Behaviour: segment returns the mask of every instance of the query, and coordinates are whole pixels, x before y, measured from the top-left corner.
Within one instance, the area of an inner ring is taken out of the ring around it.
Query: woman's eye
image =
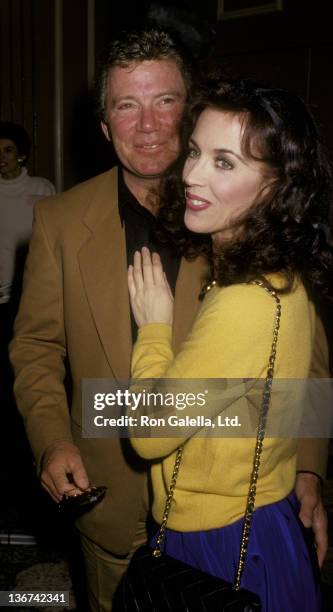
[[[199,151],[195,149],[191,148],[189,148],[187,154],[187,158],[195,158],[199,156]]]
[[[231,170],[233,169],[233,165],[228,161],[226,159],[220,158],[216,160],[216,166],[222,169],[227,170]]]

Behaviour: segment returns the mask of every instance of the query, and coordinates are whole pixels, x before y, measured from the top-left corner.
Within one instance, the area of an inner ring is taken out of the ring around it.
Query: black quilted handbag
[[[130,612],[259,612],[261,608],[259,598],[245,589],[234,590],[231,583],[207,574],[169,556],[164,554],[156,558],[152,556],[153,550],[147,546],[142,546],[137,550],[132,559],[122,584],[122,601],[118,610]]]
[[[182,457],[184,445],[180,446],[177,452],[175,464],[167,498],[162,521],[154,550],[147,546],[140,547],[135,553],[123,578],[117,601],[112,609],[118,612],[260,612],[261,606],[258,596],[240,587],[242,573],[244,568],[251,523],[254,509],[257,482],[268,411],[270,402],[281,309],[280,300],[275,291],[262,281],[252,281],[252,283],[261,286],[272,295],[276,303],[275,321],[272,344],[259,418],[253,465],[241,539],[239,563],[234,583],[232,584],[220,578],[215,577],[175,559],[161,552],[166,528]]]

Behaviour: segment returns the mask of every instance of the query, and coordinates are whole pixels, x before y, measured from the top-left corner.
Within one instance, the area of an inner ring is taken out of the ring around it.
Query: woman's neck
[[[21,172],[21,167],[19,166],[13,170],[6,173],[1,173],[1,178],[5,180],[11,180],[16,178],[20,176]]]

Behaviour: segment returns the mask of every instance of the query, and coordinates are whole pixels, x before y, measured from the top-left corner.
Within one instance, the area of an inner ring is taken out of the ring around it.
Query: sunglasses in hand
[[[79,493],[71,493],[73,490],[77,491],[77,487],[70,490],[63,494],[63,498],[58,504],[58,510],[67,514],[80,514],[90,510],[104,498],[106,493],[107,487],[103,486],[90,486],[89,488]]]

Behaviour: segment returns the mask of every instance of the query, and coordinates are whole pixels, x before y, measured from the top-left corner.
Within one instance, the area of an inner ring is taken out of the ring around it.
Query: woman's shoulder
[[[55,194],[55,189],[53,184],[47,178],[36,176],[32,176],[28,175],[29,180],[30,188],[33,192],[39,195],[49,196]]]
[[[224,287],[215,287],[205,296],[196,327],[201,331],[201,327],[210,327],[214,335],[222,337],[224,343],[227,336],[236,340],[242,337],[246,337],[253,334],[256,329],[264,330],[267,326],[267,333],[271,333],[272,323],[275,311],[275,302],[271,295],[262,287],[254,284],[240,283]]]
[[[280,300],[285,303],[297,301],[302,301],[309,302],[309,300],[304,285],[299,277],[295,277],[291,289],[285,292],[283,291],[286,286],[286,280],[282,274],[268,274],[257,280],[235,284],[224,287],[215,287],[215,293],[212,292],[212,298],[218,303],[222,302],[225,306],[234,304],[237,300],[243,303],[265,306],[265,304],[272,302],[272,296],[268,288],[275,290]]]
[[[223,306],[223,309],[242,309],[246,307],[260,308],[264,308],[273,303],[272,297],[267,290],[264,285],[260,285],[256,282],[245,282],[219,287],[215,287],[215,292],[211,291],[211,296],[207,296],[209,301],[218,308]]]
[[[235,327],[243,328],[247,325],[262,325],[266,320],[270,324],[276,308],[276,302],[274,298],[266,288],[255,283],[240,283],[224,287],[216,287],[205,296],[201,312],[201,316],[207,319],[214,316],[218,321],[230,324],[234,321]],[[278,293],[284,320],[295,322],[297,320],[301,323],[312,321],[313,315],[313,308],[301,280],[296,278],[290,291],[286,293]],[[280,275],[271,275],[265,279],[276,289],[283,288],[283,281]]]

